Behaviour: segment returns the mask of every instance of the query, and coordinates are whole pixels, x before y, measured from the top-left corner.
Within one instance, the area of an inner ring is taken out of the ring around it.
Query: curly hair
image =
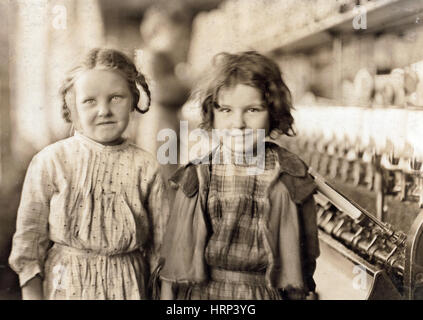
[[[62,115],[66,122],[72,122],[71,117],[70,105],[75,103],[73,97],[70,93],[76,78],[81,72],[98,68],[108,70],[116,70],[126,79],[133,98],[133,109],[141,113],[146,113],[149,109],[151,102],[151,93],[144,75],[138,71],[131,59],[121,52],[113,49],[106,49],[96,48],[89,51],[79,64],[69,71],[60,89],[60,93],[62,98]],[[138,85],[143,89],[146,94],[148,99],[146,107],[141,109],[137,106],[140,98],[140,92],[137,86]]]
[[[213,58],[211,71],[195,93],[199,95],[200,98],[202,121],[199,127],[210,130],[212,128],[214,116],[213,109],[219,107],[218,98],[219,90],[224,87],[228,88],[240,84],[248,85],[258,89],[262,94],[263,101],[269,113],[270,123],[269,122],[270,132],[292,136],[296,135],[293,126],[294,119],[291,114],[292,104],[292,100],[290,91],[282,78],[280,69],[274,61],[254,51],[248,51],[234,54],[224,52],[218,54]]]

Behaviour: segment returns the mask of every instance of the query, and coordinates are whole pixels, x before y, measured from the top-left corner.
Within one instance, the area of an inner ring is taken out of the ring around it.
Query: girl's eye
[[[221,107],[217,109],[219,111],[217,112],[225,113],[229,113],[231,110],[228,108]]]
[[[248,112],[252,112],[253,113],[263,111],[264,109],[265,108],[261,107],[257,106],[259,107],[252,107],[248,109]]]
[[[91,98],[83,100],[83,104],[94,104],[95,103],[95,99],[92,99]]]
[[[120,95],[116,95],[112,97],[111,100],[112,102],[116,103],[120,102],[123,98],[124,97]]]
[[[250,108],[248,111],[252,113],[258,112],[261,111],[260,109],[256,108]]]

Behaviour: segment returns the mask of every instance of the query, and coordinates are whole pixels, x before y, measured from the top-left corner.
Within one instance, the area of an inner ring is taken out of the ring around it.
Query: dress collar
[[[285,148],[281,141],[276,139],[272,139],[271,137],[267,136],[265,139],[265,143],[276,151],[278,162],[279,160],[280,171],[281,173],[285,172],[292,176],[299,177],[306,177],[308,170],[307,165],[296,155]]]
[[[276,158],[279,165],[279,169],[280,173],[286,173],[292,176],[297,177],[305,177],[308,171],[308,167],[298,156],[284,148],[283,143],[279,140],[274,139],[267,135],[265,139],[266,147],[272,148],[276,154]],[[190,163],[200,163],[207,164],[212,163],[212,161],[216,155],[216,152],[219,152],[220,147],[217,146],[203,157],[193,161],[190,161]]]
[[[77,131],[75,131],[74,135],[77,140],[78,140],[88,147],[99,151],[105,151],[107,152],[120,150],[125,149],[129,144],[129,142],[126,138],[121,144],[115,145],[104,145],[98,142],[97,142],[90,138],[84,135]]]

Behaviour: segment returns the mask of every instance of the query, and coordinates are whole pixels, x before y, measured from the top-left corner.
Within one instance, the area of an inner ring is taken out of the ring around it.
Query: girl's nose
[[[99,110],[98,111],[98,115],[101,116],[107,116],[111,115],[111,109],[108,103],[103,102],[98,105]]]
[[[235,114],[233,118],[232,125],[233,129],[244,129],[246,127],[245,122],[244,115],[240,113],[241,114]]]

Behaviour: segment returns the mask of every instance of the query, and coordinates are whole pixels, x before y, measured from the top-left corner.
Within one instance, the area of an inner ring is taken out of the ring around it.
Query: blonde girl
[[[144,77],[129,58],[119,51],[106,49],[93,49],[85,57],[66,77],[62,90],[64,119],[75,127],[75,135],[48,146],[33,157],[27,171],[17,218],[17,226],[9,261],[12,268],[18,273],[24,299],[147,299],[151,296],[148,287],[150,276],[157,264],[157,255],[161,244],[162,232],[168,216],[168,208],[164,183],[158,165],[153,156],[125,139],[123,134],[129,123],[131,113],[135,110],[142,113],[147,112],[150,104],[150,92]],[[147,94],[148,102],[139,109],[140,92],[139,87]]]

